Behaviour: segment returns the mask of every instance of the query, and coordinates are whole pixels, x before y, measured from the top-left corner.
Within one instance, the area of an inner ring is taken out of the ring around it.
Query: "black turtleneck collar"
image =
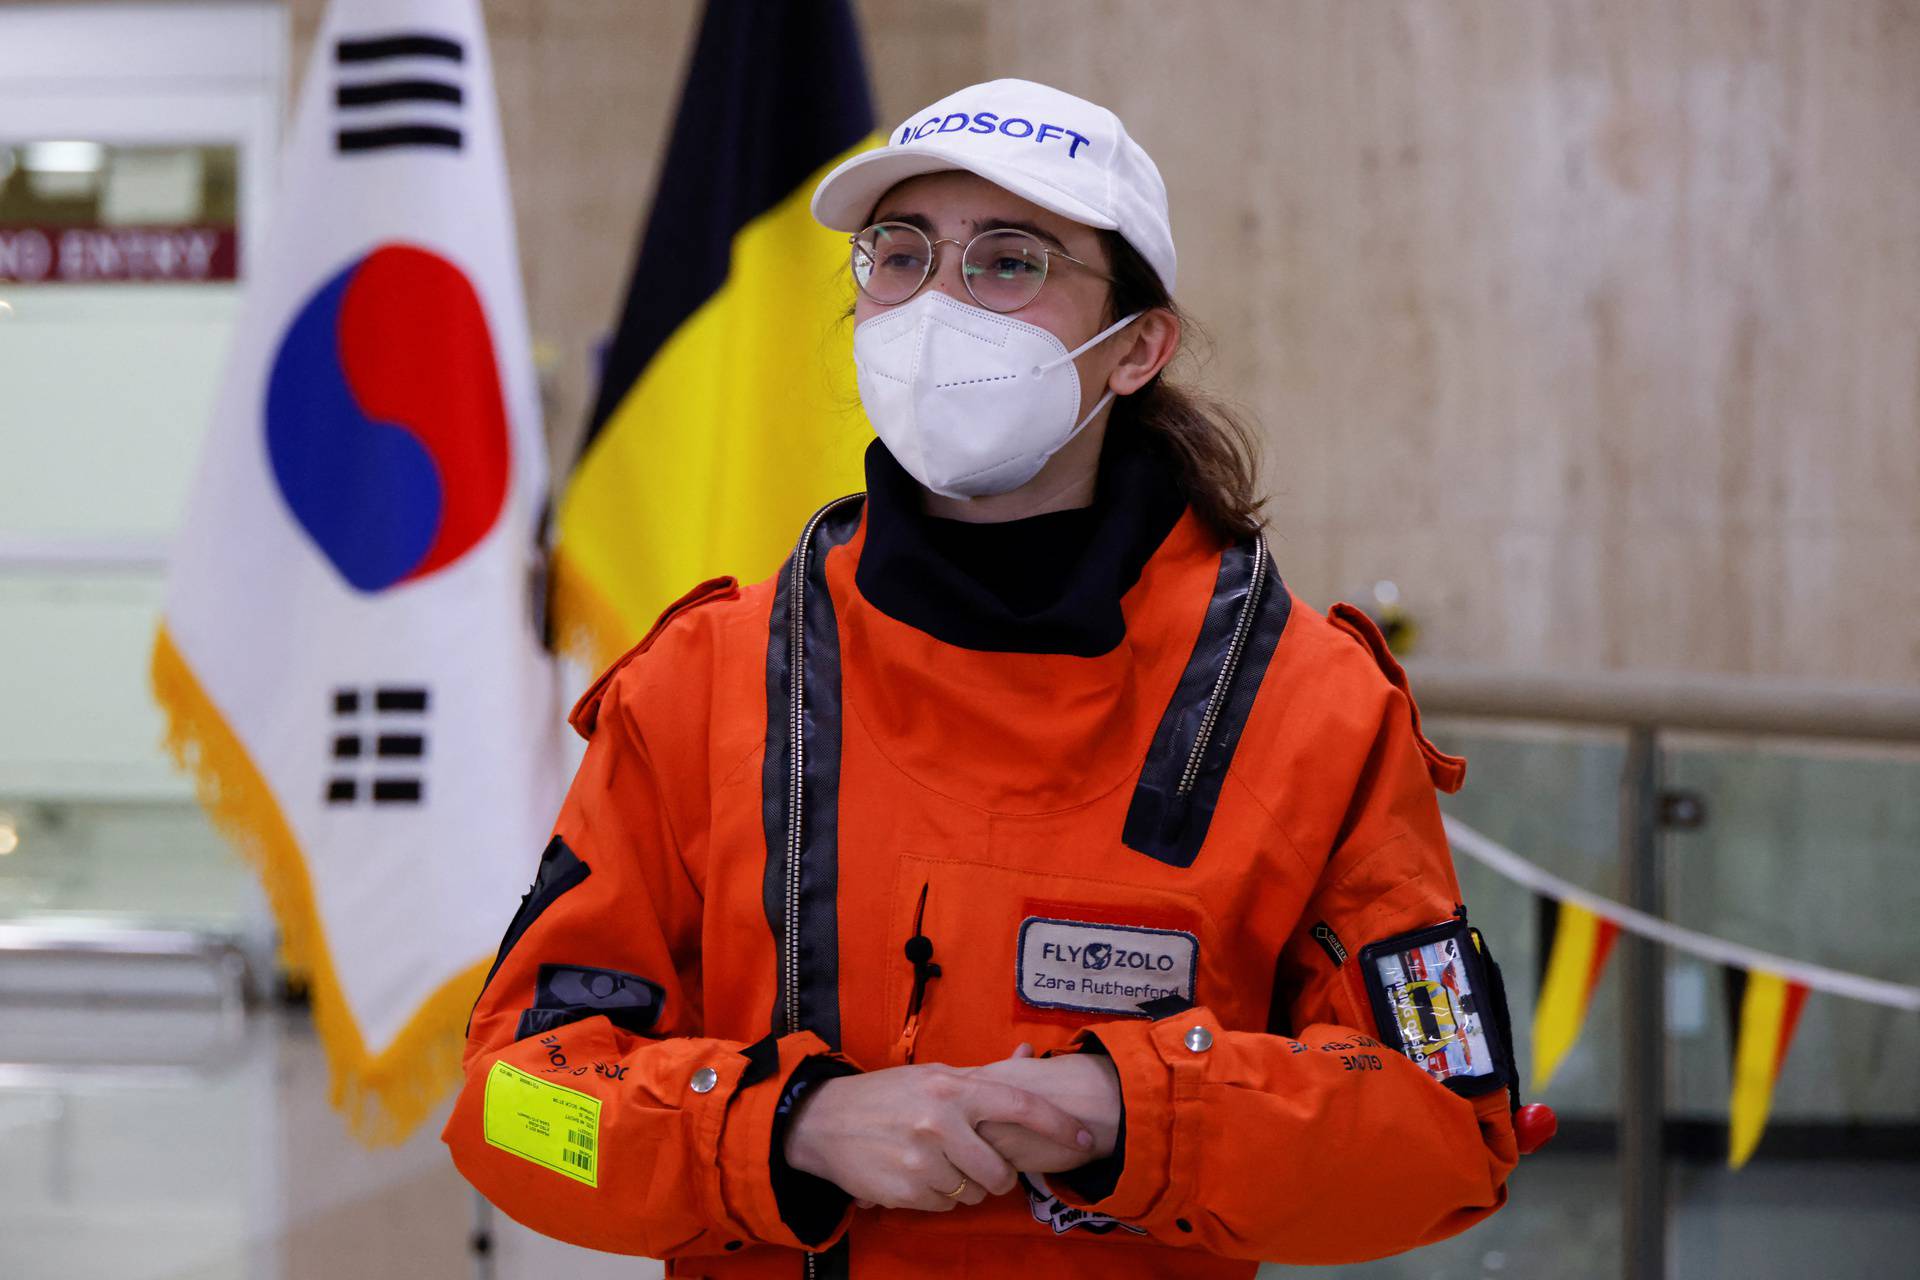
[[[1126,631],[1120,601],[1187,507],[1162,448],[1135,429],[1110,427],[1099,462],[1094,505],[998,523],[973,523],[929,516],[921,509],[921,488],[878,439],[866,451],[867,531],[856,574],[856,585],[867,601],[886,615],[953,645],[974,650],[1099,656],[1118,646]]]

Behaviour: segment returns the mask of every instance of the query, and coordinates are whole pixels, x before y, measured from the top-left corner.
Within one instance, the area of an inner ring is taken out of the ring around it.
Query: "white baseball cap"
[[[964,88],[908,118],[893,130],[885,145],[850,158],[831,171],[818,186],[810,204],[815,218],[829,228],[854,233],[869,225],[877,202],[893,185],[916,175],[959,169],[972,172],[1048,210],[1088,226],[1118,232],[1151,266],[1170,295],[1175,288],[1176,262],[1164,183],[1156,166],[1111,111],[1051,87],[1024,80],[1003,79]]]

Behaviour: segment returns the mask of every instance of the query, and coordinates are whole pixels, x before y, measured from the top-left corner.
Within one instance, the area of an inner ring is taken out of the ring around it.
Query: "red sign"
[[[28,226],[0,228],[0,282],[23,284],[138,282],[192,283],[237,280],[237,233],[233,227],[195,226],[127,227]]]

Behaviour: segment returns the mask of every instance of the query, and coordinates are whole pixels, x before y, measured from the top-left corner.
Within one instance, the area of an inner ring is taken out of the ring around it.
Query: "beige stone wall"
[[[1185,303],[1211,330],[1213,354],[1199,377],[1252,409],[1267,431],[1275,554],[1293,586],[1318,605],[1392,577],[1423,626],[1423,655],[1552,669],[1676,669],[1914,683],[1920,676],[1920,9],[1915,0],[1054,0],[864,0],[859,4],[884,124],[971,80],[1007,73],[1045,79],[1113,106],[1159,161],[1171,187]],[[699,9],[693,0],[501,0],[488,4],[534,327],[557,361],[556,437],[571,437],[583,412],[589,346],[614,316]],[[318,0],[294,2],[302,58]]]

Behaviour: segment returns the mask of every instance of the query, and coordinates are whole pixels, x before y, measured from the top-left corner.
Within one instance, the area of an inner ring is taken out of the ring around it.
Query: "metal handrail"
[[[38,959],[96,957],[198,961],[214,975],[219,1009],[225,1018],[232,1021],[244,1015],[251,968],[245,947],[232,937],[190,929],[131,926],[93,919],[0,921],[0,957],[10,954]]]
[[[1409,680],[1424,713],[1432,717],[1569,724],[1625,729],[1626,751],[1620,783],[1621,901],[1655,919],[1664,915],[1662,887],[1663,736],[1671,732],[1920,744],[1920,689],[1679,673],[1600,673],[1575,675],[1436,662],[1407,663]],[[1663,1280],[1669,1206],[1663,1147],[1666,1076],[1664,958],[1655,944],[1634,936],[1621,945],[1622,989],[1620,1148],[1623,1274],[1633,1280]]]
[[[163,539],[136,537],[47,536],[0,534],[0,571],[64,574],[71,573],[157,573],[165,570],[169,560],[169,543]]]
[[[179,928],[127,925],[101,917],[0,921],[0,966],[8,959],[91,958],[200,962],[209,970],[216,987],[215,1006],[223,1037],[188,1060],[161,1062],[19,1059],[0,1059],[0,1089],[69,1088],[81,1083],[142,1087],[199,1085],[228,1058],[244,1032],[251,968],[245,946],[232,936]],[[0,995],[0,1009],[23,1000],[19,992]],[[151,1007],[151,997],[129,997]]]
[[[103,955],[134,958],[181,958],[206,960],[209,964],[220,964],[227,954],[239,954],[244,960],[244,949],[232,939],[192,929],[129,925],[93,918],[50,917],[0,922],[0,952],[24,952],[40,955]]]
[[[1408,662],[1408,674],[1423,715],[1643,727],[1689,732],[1920,743],[1920,689],[1848,683],[1783,681],[1754,677],[1676,673],[1623,673],[1566,674],[1425,661]]]

